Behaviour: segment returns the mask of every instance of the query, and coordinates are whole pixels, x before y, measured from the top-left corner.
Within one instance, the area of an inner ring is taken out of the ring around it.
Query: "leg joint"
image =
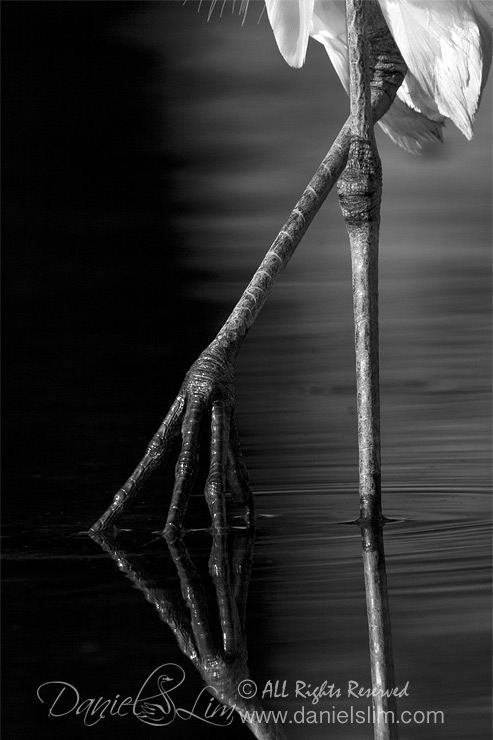
[[[353,137],[351,142],[347,165],[345,170],[338,182],[338,192],[341,209],[347,224],[355,225],[373,220],[378,217],[382,188],[382,168],[376,145],[368,140],[357,137]]]

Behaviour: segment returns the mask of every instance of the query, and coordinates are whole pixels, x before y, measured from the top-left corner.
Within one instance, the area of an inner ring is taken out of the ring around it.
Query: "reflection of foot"
[[[91,533],[91,537],[110,555],[120,569],[156,608],[161,619],[171,628],[183,653],[195,666],[204,681],[205,689],[224,706],[231,709],[231,716],[236,712],[260,713],[264,710],[257,698],[245,699],[240,687],[251,681],[247,663],[247,644],[245,626],[246,605],[253,558],[254,528],[227,533],[215,531],[209,559],[209,570],[215,588],[220,626],[220,630],[213,630],[203,584],[183,538],[177,535],[166,542],[180,581],[182,598],[176,598],[170,591],[154,586],[135,556],[127,554],[118,542],[106,534]],[[164,725],[169,710],[161,698],[155,701],[148,699],[139,704],[139,719],[153,725]],[[268,740],[284,738],[280,728],[271,723],[257,720],[253,715],[251,721],[246,723],[257,738]],[[167,696],[167,678],[173,683],[167,672],[160,669],[160,675],[155,677],[162,698]],[[220,644],[214,637],[221,634]]]

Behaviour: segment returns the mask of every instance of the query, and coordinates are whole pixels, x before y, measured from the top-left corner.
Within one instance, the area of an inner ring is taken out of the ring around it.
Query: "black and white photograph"
[[[5,740],[249,740],[488,740],[492,730],[492,402],[492,1],[482,0],[2,0],[2,246],[3,260],[2,735]]]

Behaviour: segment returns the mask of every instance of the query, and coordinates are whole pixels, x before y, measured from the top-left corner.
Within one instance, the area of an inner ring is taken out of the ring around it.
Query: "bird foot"
[[[253,521],[253,496],[249,485],[247,469],[243,459],[234,413],[234,362],[236,353],[230,344],[226,349],[216,338],[198,358],[187,373],[178,394],[161,426],[151,440],[144,456],[123,487],[118,491],[109,507],[91,528],[90,533],[94,534],[109,529],[121,517],[140,490],[144,482],[159,465],[170,456],[176,440],[181,436],[181,446],[175,469],[175,482],[167,520],[163,535],[173,542],[182,532],[187,505],[197,469],[201,430],[204,426],[204,420],[208,420],[210,428],[209,459],[209,469],[204,491],[211,517],[213,530],[218,531],[227,531],[225,499],[228,484],[234,499],[246,506],[248,521]]]

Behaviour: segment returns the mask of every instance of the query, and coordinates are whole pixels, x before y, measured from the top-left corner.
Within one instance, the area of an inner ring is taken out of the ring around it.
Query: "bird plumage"
[[[387,23],[408,68],[408,72],[392,106],[380,123],[385,132],[397,143],[409,151],[418,152],[427,139],[441,139],[441,130],[445,120],[450,119],[467,138],[471,139],[473,121],[488,74],[492,51],[492,5],[490,0],[378,0]],[[310,36],[323,44],[345,89],[349,92],[349,73],[347,39],[344,3],[333,0],[266,0],[267,13],[281,54],[292,67],[301,67],[304,62]]]

